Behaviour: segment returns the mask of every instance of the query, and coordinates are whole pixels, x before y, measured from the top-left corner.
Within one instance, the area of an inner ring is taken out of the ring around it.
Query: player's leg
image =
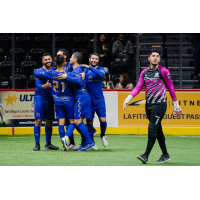
[[[90,136],[93,142],[94,142],[94,138],[93,135],[94,137],[93,132],[93,120],[89,119],[87,121],[87,125]]]
[[[96,110],[96,112],[99,118],[100,124],[101,134],[100,136],[104,147],[108,146],[107,136],[106,138],[105,133],[107,128],[106,115],[106,109],[105,102],[102,102],[98,107]]]
[[[74,135],[73,134],[69,137],[70,143],[69,141],[69,146],[75,146]],[[70,126],[70,122],[69,119],[66,119],[65,122],[66,129],[67,131],[69,124]],[[67,135],[67,132],[66,133]],[[70,148],[70,150],[71,150],[71,149]]]
[[[43,117],[44,115],[44,111],[47,105],[46,103],[47,103],[46,101],[40,98],[34,98],[34,115],[35,121],[34,132],[35,142],[36,144],[34,149],[32,150],[36,151],[40,150],[40,129],[42,122]]]
[[[162,130],[162,126],[161,123],[158,130],[158,134],[157,136],[158,142],[162,151],[163,155],[162,154],[159,160],[157,160],[157,162],[162,163],[170,160],[171,159],[167,151],[166,145],[165,142],[165,138]]]
[[[44,116],[46,124],[45,125],[45,130],[46,140],[45,149],[53,150],[57,150],[60,148],[58,147],[57,147],[51,144],[52,130],[52,123],[54,119],[54,105],[53,98],[52,100],[48,100],[48,103],[46,108],[44,112]]]

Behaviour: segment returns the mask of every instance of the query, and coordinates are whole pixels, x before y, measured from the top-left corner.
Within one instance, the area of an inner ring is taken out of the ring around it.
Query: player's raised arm
[[[84,66],[82,63],[81,67],[84,67],[90,70],[99,77],[103,78],[105,74],[105,71],[102,67],[102,70],[98,70],[90,66],[84,64]]]
[[[53,79],[52,71],[48,71],[42,72],[36,69],[35,68],[33,72],[36,77],[40,78]]]
[[[82,76],[81,75],[77,75],[74,77],[69,73],[66,78],[66,79],[72,83],[74,85],[78,86],[82,86],[85,82],[82,81]]]
[[[183,115],[183,112],[178,103],[176,96],[174,87],[172,82],[170,73],[168,69],[164,68],[159,68],[161,69],[161,73],[163,78],[163,80],[167,88],[168,89],[173,102],[174,107],[173,112],[173,116],[175,113],[178,118],[182,113]]]
[[[125,100],[123,104],[123,109],[125,109],[127,104],[131,101],[133,97],[134,97],[140,92],[144,85],[144,83],[143,74],[145,70],[143,70],[140,75],[139,80],[136,86],[132,91],[130,94]]]

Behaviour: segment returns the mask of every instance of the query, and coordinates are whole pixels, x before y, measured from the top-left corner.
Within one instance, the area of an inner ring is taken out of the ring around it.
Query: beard
[[[99,64],[97,62],[94,66],[91,62],[90,65],[93,67],[97,67],[95,66]]]
[[[44,63],[45,67],[50,68],[52,63],[50,62],[46,62],[48,63]],[[51,63],[50,64],[50,65],[47,64]]]

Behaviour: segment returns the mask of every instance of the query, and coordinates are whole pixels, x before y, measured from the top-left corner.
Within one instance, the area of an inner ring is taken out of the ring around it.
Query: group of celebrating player
[[[34,103],[35,107],[35,119],[34,133],[36,144],[34,151],[40,150],[40,146],[39,142],[40,136],[40,128],[43,118],[45,118],[46,124],[45,128],[46,138],[46,142],[45,149],[60,149],[51,144],[52,126],[52,121],[54,118],[54,105],[55,103],[56,116],[59,120],[59,133],[64,151],[69,150],[85,151],[91,149],[97,150],[93,137],[94,133],[93,124],[94,113],[96,112],[100,120],[101,136],[102,142],[104,146],[108,145],[107,139],[105,133],[107,127],[106,118],[106,112],[105,101],[102,89],[102,82],[105,72],[103,67],[98,66],[99,56],[97,53],[92,53],[89,57],[89,62],[90,66],[82,64],[82,54],[78,52],[74,52],[68,63],[69,53],[64,49],[60,49],[57,53],[55,60],[55,64],[57,68],[51,67],[52,61],[50,54],[45,53],[42,59],[43,67],[34,71],[36,78],[36,83]],[[148,59],[151,66],[145,69],[141,72],[139,80],[136,86],[131,93],[125,100],[122,108],[125,109],[127,104],[141,91],[144,85],[146,89],[146,104],[145,108],[147,117],[150,122],[148,126],[148,140],[145,153],[136,157],[146,165],[148,162],[148,157],[157,139],[163,154],[157,162],[162,163],[171,159],[167,151],[164,134],[163,134],[161,122],[165,114],[167,108],[166,97],[166,90],[168,89],[172,99],[174,107],[173,113],[179,117],[183,113],[178,103],[172,82],[169,70],[159,65],[161,57],[159,50],[151,49]],[[81,147],[76,148],[73,136],[73,132],[75,127],[82,137]],[[67,132],[65,134],[64,126],[66,125]]]
[[[64,49],[60,49],[57,53],[55,60],[56,68],[51,66],[52,64],[52,56],[48,53],[44,53],[42,59],[43,66],[41,68],[33,70],[36,77],[35,87],[34,108],[35,121],[34,132],[36,147],[32,150],[36,151],[40,150],[40,127],[44,118],[46,123],[45,127],[46,141],[45,149],[56,150],[60,148],[51,144],[52,128],[52,122],[54,118],[54,103],[55,105],[55,111],[59,124],[59,133],[64,151],[71,150],[80,151],[84,151],[92,149],[96,150],[97,148],[94,141],[94,132],[93,123],[94,113],[96,112],[100,121],[101,134],[100,135],[103,144],[106,148],[108,144],[105,134],[107,126],[105,101],[102,89],[102,81],[105,74],[104,67],[98,66],[99,56],[96,52],[89,55],[89,62],[90,66],[82,64],[82,54],[78,52],[74,52],[69,60],[69,55],[68,51]],[[74,141],[73,132],[76,127],[82,138],[81,146],[77,148]],[[66,126],[66,133],[64,127],[64,126]]]

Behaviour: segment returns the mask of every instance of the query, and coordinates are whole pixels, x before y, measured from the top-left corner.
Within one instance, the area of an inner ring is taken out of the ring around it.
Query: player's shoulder
[[[160,70],[162,74],[169,73],[169,70],[166,68],[160,65],[158,67]]]
[[[145,69],[141,71],[141,75],[145,74],[143,73],[145,72],[151,67],[149,67],[145,68]]]
[[[54,67],[52,67],[51,66],[52,70],[56,70],[58,68]]]
[[[105,67],[99,66],[97,68],[98,70],[102,70],[105,71],[104,68]]]

